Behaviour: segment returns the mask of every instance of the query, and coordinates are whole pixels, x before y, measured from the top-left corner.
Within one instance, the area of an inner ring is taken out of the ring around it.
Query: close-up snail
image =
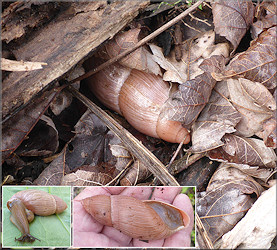
[[[97,195],[80,200],[84,208],[95,220],[104,225],[114,227],[124,234],[136,239],[145,240],[153,240],[164,239],[170,236],[176,232],[187,227],[190,222],[189,216],[182,210],[172,205],[163,202],[152,200],[140,200],[133,197],[121,195],[113,195],[109,196],[103,195]]]
[[[16,241],[25,242],[32,242],[38,239],[30,234],[29,223],[33,221],[34,215],[45,216],[62,213],[67,207],[66,202],[58,196],[50,194],[44,191],[40,190],[27,189],[16,193],[9,199],[7,203],[7,207],[11,213],[10,220],[20,231],[22,235],[18,238],[15,238]]]
[[[163,106],[170,96],[171,92],[175,90],[175,86],[171,86],[168,82],[163,81],[161,77],[153,74],[147,73],[134,69],[127,68],[117,63],[107,67],[89,78],[88,78],[87,82],[90,89],[101,102],[107,107],[124,116],[129,123],[140,132],[153,137],[162,139],[172,143],[179,143],[184,142],[186,145],[190,140],[190,136],[188,130],[182,126],[180,122],[169,120],[161,115],[161,111]]]

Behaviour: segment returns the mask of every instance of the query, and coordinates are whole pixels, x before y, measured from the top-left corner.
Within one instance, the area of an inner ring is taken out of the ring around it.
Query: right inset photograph
[[[194,221],[195,201],[195,187],[85,187],[74,187],[73,212],[73,247],[184,247],[195,247],[195,225]]]

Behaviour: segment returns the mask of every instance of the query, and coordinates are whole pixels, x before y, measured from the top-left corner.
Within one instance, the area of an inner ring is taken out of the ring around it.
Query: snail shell
[[[123,233],[133,238],[137,238],[143,240],[154,240],[163,239],[184,228],[189,224],[190,220],[189,216],[183,211],[173,206],[163,202],[150,200],[144,201],[139,200],[133,197],[117,195],[107,196],[101,194],[81,200],[82,204],[85,210],[96,220],[100,223],[107,226],[111,226],[119,230]]]
[[[184,139],[184,143],[187,143],[191,140],[189,134],[186,128],[184,128],[180,122],[168,120],[160,115],[163,106],[170,96],[171,88],[167,82],[163,81],[161,77],[156,75],[124,67],[119,64],[114,64],[107,67],[89,78],[87,82],[90,89],[104,105],[124,116],[131,125],[139,131],[145,134],[156,138],[160,138],[166,141],[174,143],[181,143]]]
[[[31,190],[26,190],[20,191],[13,195],[9,201],[8,200],[8,204],[12,202],[14,201],[12,200],[18,199],[22,201],[26,208],[34,213],[34,214],[42,216],[47,216],[53,214],[57,214],[63,212],[67,207],[67,205],[62,199],[55,195],[53,195],[41,190],[33,190],[29,189]]]

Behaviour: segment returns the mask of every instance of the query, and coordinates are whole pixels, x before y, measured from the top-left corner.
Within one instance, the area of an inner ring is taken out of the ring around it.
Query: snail
[[[172,143],[179,143],[184,142],[186,145],[190,140],[190,136],[188,130],[182,126],[181,122],[169,120],[162,115],[161,112],[163,106],[170,96],[171,92],[176,88],[172,87],[159,76],[150,73],[146,73],[135,69],[130,69],[119,64],[117,63],[105,68],[87,79],[87,83],[90,89],[101,102],[107,107],[124,116],[129,123],[140,132],[155,138],[159,138]]]
[[[142,201],[130,196],[118,195],[112,195],[110,196],[102,195],[91,196],[80,201],[84,208],[95,220],[104,225],[114,227],[126,235],[142,240],[155,240],[167,238],[174,233],[188,226],[190,222],[189,216],[183,211],[169,204],[163,202],[151,200]]]
[[[20,191],[13,195],[7,203],[7,207],[11,212],[10,221],[19,229],[22,234],[21,238],[15,238],[16,241],[27,242],[32,242],[39,239],[36,238],[30,234],[29,224],[34,218],[34,214],[42,216],[46,216],[54,214],[58,214],[64,211],[67,207],[67,205],[62,199],[55,195],[53,195],[41,190],[33,190],[29,189],[29,190]]]

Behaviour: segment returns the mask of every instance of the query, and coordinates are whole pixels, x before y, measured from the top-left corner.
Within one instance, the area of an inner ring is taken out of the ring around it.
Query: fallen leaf
[[[80,186],[90,186],[105,185],[111,181],[112,181],[112,177],[107,174],[103,173],[97,173],[90,171],[80,170],[75,171],[77,172],[71,173],[66,175],[62,178],[61,185]]]
[[[208,102],[198,118],[195,122],[192,127],[192,146],[189,150],[193,152],[204,152],[220,146],[224,145],[224,142],[220,139],[227,133],[232,133],[236,131],[235,127],[237,123],[241,120],[241,116],[229,101],[228,99],[228,95],[225,93],[227,89],[227,81],[223,81],[217,83],[214,89]]]
[[[255,193],[258,198],[264,190],[262,186],[258,183],[251,177],[247,174],[242,171],[237,167],[234,167],[234,164],[226,163],[221,163],[220,165],[210,180],[208,185],[206,189],[207,192],[222,188],[222,185],[233,183],[234,184],[239,184],[242,193],[249,194]]]
[[[224,166],[227,167],[231,167],[239,169],[242,172],[250,176],[255,178],[258,182],[257,178],[258,179],[262,181],[258,183],[262,184],[261,185],[265,186],[269,185],[267,183],[269,179],[276,171],[276,169],[272,168],[263,168],[252,166],[251,166],[244,164],[228,163],[224,163]]]
[[[75,137],[68,142],[59,156],[49,164],[49,165],[34,182],[35,184],[44,185],[61,185],[61,182],[70,184],[79,183],[82,181],[87,181],[87,183],[98,183],[98,181],[107,181],[107,176],[113,178],[128,166],[128,165],[132,159],[127,149],[122,145],[121,141],[113,132],[109,131],[104,123],[95,115],[89,110],[83,114],[83,115],[75,126]],[[83,170],[87,172],[87,179],[84,178],[83,172],[74,173],[79,170]],[[88,166],[85,170],[83,167]],[[66,177],[69,173],[70,176]],[[102,183],[103,185],[108,183]],[[89,172],[94,172],[90,174]],[[99,175],[100,173],[104,175]]]
[[[229,185],[227,184],[213,191],[208,192],[198,197],[197,213],[198,213],[202,222],[208,233],[209,238],[212,240],[213,244],[218,240],[227,232],[232,229],[237,222],[241,219],[254,202],[254,199],[249,197],[249,195],[241,193],[240,188],[243,184],[239,185],[240,184],[230,183]]]
[[[196,210],[208,234],[208,236],[214,244],[227,232],[232,229],[235,225],[245,214],[255,201],[255,198],[250,195],[256,193],[258,197],[263,189],[254,179],[244,174],[240,171],[234,168],[225,168],[223,164],[214,174],[205,192],[198,193],[198,196]]]
[[[1,145],[2,155],[2,160],[4,160],[10,156],[19,146],[22,142],[27,136],[43,114],[51,102],[55,97],[59,91],[55,91],[45,91],[41,96],[37,98],[22,110],[5,122],[3,123],[2,134],[2,141]]]
[[[54,114],[57,116],[64,110],[69,107],[72,102],[73,97],[72,96],[72,95],[65,90],[66,91],[63,91],[57,96],[53,102],[51,102],[50,107]],[[70,81],[80,76],[85,73],[84,68],[81,66],[77,66],[74,70],[70,72],[68,77],[66,77],[65,81]],[[71,84],[75,89],[79,90],[80,86],[80,81],[78,81]]]
[[[266,147],[263,141],[258,139],[241,137],[233,134],[227,134],[222,138],[225,144],[218,148],[212,150],[207,153],[210,159],[227,162],[242,164],[246,164],[251,166],[255,166],[272,168],[276,168],[276,159],[277,161],[276,155],[273,149]]]
[[[258,19],[257,21],[252,24],[251,31],[251,35],[253,39],[257,38],[260,33],[267,29],[271,27],[276,26],[277,22],[276,17],[276,2],[274,1],[262,1],[264,2],[260,3],[256,6],[256,10],[257,10],[255,15]]]
[[[66,172],[70,172],[69,171],[68,167],[64,164],[64,156],[66,148],[64,148],[60,155],[47,166],[41,173],[38,177],[38,178],[34,180],[33,184],[35,185],[44,186],[56,186],[61,185],[61,181]]]
[[[252,23],[254,16],[254,6],[252,1],[244,0],[222,0],[216,1],[212,4],[213,19],[215,27],[215,32],[221,36],[226,37],[226,39],[232,43],[233,47],[233,52],[235,51],[239,44],[242,38]]]
[[[210,57],[213,55],[222,55],[227,58],[229,55],[229,47],[227,43],[214,44],[215,38],[215,34],[213,30],[202,33],[193,39],[189,39],[184,42],[180,46],[183,55],[180,61],[177,61],[175,57],[175,52],[176,51],[172,50],[169,57],[165,58],[161,48],[153,44],[149,44],[151,51],[152,51],[154,60],[166,71],[163,76],[163,80],[166,81],[177,82],[182,84],[188,80],[193,79],[204,72],[199,66],[205,59]]]
[[[259,35],[259,37],[252,41],[249,48],[245,51],[236,55],[227,66],[226,71],[222,73],[226,77],[232,77],[236,76],[241,77],[248,79],[252,81],[261,83],[269,89],[274,89],[276,86],[276,82],[275,78],[276,76],[276,31],[275,27],[273,27],[267,30],[266,30]]]
[[[98,163],[103,161],[103,155],[104,137],[108,130],[106,126],[93,114],[89,110],[80,118],[79,122],[75,126],[75,131],[76,135],[66,144],[61,153],[56,159],[52,161],[49,165],[40,175],[34,182],[35,184],[40,185],[60,185],[63,176],[80,167],[84,165],[88,165],[97,166]]]
[[[277,137],[276,132],[276,118],[274,117],[272,118],[270,118],[270,119],[263,122],[263,126],[262,130],[256,133],[256,135],[263,139],[264,142],[267,147],[277,148],[276,147],[276,141]],[[275,114],[276,116],[276,113]]]
[[[191,125],[196,119],[208,101],[213,88],[216,82],[213,78],[209,72],[219,71],[223,66],[225,62],[225,58],[222,56],[211,56],[213,57],[204,60],[200,67],[203,66],[204,73],[196,77],[195,79],[187,81],[184,83],[179,85],[179,91],[176,91],[167,101],[164,105],[162,109],[161,115],[169,120],[179,121],[182,122],[185,127],[190,127]]]
[[[246,137],[250,137],[263,129],[263,123],[274,115],[274,111],[276,111],[276,102],[272,95],[267,88],[260,83],[241,78],[237,79],[231,79],[233,78],[227,80],[228,87],[230,95],[230,98],[234,106],[238,111],[241,115],[241,120],[236,127],[238,134]]]
[[[59,145],[58,136],[58,132],[52,120],[47,116],[43,115],[36,125],[29,134],[27,139],[25,139],[17,149],[15,153],[20,156],[48,156],[54,154],[57,150]]]

